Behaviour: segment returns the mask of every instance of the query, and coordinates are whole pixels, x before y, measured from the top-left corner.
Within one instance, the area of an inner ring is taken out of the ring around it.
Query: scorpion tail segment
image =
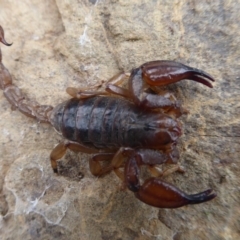
[[[12,84],[12,78],[9,72],[2,63],[2,57],[1,48],[0,51],[0,89],[5,90],[7,86],[13,85]],[[4,38],[4,31],[2,27],[0,25],[0,42],[1,42],[6,45],[9,46],[12,44],[8,44]]]
[[[151,62],[148,62],[144,64],[140,67],[142,70],[142,75],[146,82],[150,85],[157,86],[161,86],[170,84],[175,83],[184,79],[189,79],[203,84],[211,88],[212,88],[212,84],[207,81],[215,81],[213,77],[207,73],[201,70],[194,68],[192,68],[183,64],[177,62],[171,61],[155,61]]]
[[[37,102],[29,100],[22,92],[19,88],[12,83],[12,79],[11,75],[8,70],[4,65],[2,62],[2,57],[1,48],[0,51],[0,89],[2,89],[5,97],[9,101],[12,106],[13,109],[18,109],[24,114],[29,117],[36,118],[38,121],[43,122],[49,122],[48,115],[49,112],[53,109],[51,106],[39,105]],[[8,46],[12,44],[8,44],[4,38],[4,31],[2,27],[0,25],[0,42]]]
[[[212,193],[212,190],[208,190],[204,192],[192,195],[188,195],[172,185],[161,180],[157,178],[151,178],[147,180],[146,180],[144,184],[141,187],[138,192],[135,192],[135,196],[140,200],[145,203],[152,206],[160,208],[177,208],[185,205],[192,204],[196,204],[208,201],[216,197],[216,193]]]
[[[0,89],[5,90],[6,90],[7,87],[12,86],[12,78],[7,68],[2,64],[1,59],[2,57],[1,52],[1,48],[0,51]]]
[[[0,26],[0,43],[1,41],[4,45],[9,46],[13,45],[12,44],[11,42],[11,44],[7,43],[4,37],[4,31],[1,25]]]

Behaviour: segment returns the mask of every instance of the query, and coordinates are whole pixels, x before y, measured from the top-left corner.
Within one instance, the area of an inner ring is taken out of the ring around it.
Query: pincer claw
[[[196,68],[193,68],[177,62],[173,61],[158,60],[160,61],[156,61],[148,62],[146,63],[141,66],[142,71],[142,75],[145,81],[150,85],[157,86],[161,86],[166,85],[180,81],[184,79],[189,79],[203,84],[211,88],[213,87],[211,83],[208,81],[215,81],[213,77],[207,73],[203,71]]]
[[[139,191],[135,193],[136,197],[143,202],[147,203],[149,205],[154,206],[160,208],[176,208],[184,206],[190,204],[197,204],[205,202],[210,200],[218,196],[210,189],[200,193],[189,195],[182,191],[176,187],[157,178],[151,178],[146,180],[139,190]]]

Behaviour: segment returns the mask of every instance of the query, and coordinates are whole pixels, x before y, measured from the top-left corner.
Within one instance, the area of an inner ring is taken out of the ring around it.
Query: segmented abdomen
[[[107,148],[125,146],[136,146],[137,137],[133,132],[135,133],[131,127],[138,115],[136,107],[128,101],[122,99],[111,97],[93,97],[82,100],[76,99],[69,100],[65,103],[61,110],[62,113],[58,112],[58,120],[60,115],[62,115],[62,119],[60,125],[60,130],[65,138],[74,141],[85,144],[91,144],[98,148]]]

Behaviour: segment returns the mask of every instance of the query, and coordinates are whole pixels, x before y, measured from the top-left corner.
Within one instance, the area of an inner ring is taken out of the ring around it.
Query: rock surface
[[[55,105],[67,99],[66,86],[87,87],[108,79],[122,70],[127,71],[147,61],[159,59],[175,60],[208,71],[216,80],[213,89],[209,89],[200,84],[189,81],[183,81],[169,87],[191,113],[181,119],[184,124],[184,133],[179,144],[181,156],[180,163],[186,170],[185,174],[174,173],[165,179],[187,192],[192,193],[210,188],[214,188],[219,197],[207,203],[183,207],[175,210],[153,208],[138,201],[130,191],[121,191],[121,183],[113,173],[99,179],[92,176],[88,169],[88,155],[69,153],[59,164],[61,175],[57,176],[52,173],[49,161],[50,150],[62,139],[51,126],[40,124],[16,111],[11,111],[10,105],[0,91],[0,239],[7,239],[133,239],[172,239],[176,240],[189,239],[240,239],[240,233],[240,98],[240,5],[235,1],[155,1],[91,0],[8,1],[0,0],[0,23],[4,28],[7,41],[15,43],[9,48],[2,46],[3,62],[13,76],[14,82],[31,98],[43,104]]]

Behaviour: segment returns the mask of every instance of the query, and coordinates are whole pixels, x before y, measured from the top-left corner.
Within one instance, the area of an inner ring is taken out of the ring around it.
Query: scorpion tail
[[[12,84],[12,78],[10,74],[3,64],[2,63],[2,57],[1,48],[0,51],[0,88],[3,90],[5,90],[7,86],[13,85]],[[1,26],[0,24],[0,42],[7,46],[11,46],[11,44],[7,43],[4,37],[4,31],[2,27]]]
[[[2,89],[5,97],[9,101],[12,106],[13,109],[17,109],[24,114],[29,117],[36,118],[38,121],[43,122],[49,122],[48,115],[49,112],[53,109],[52,106],[42,105],[41,105],[34,101],[28,99],[22,92],[19,88],[12,83],[12,79],[11,75],[8,70],[4,65],[2,62],[2,57],[1,48],[0,50],[0,89]],[[2,27],[0,25],[0,42],[7,46],[11,46],[12,44],[7,43],[7,42],[4,37],[4,31]]]

